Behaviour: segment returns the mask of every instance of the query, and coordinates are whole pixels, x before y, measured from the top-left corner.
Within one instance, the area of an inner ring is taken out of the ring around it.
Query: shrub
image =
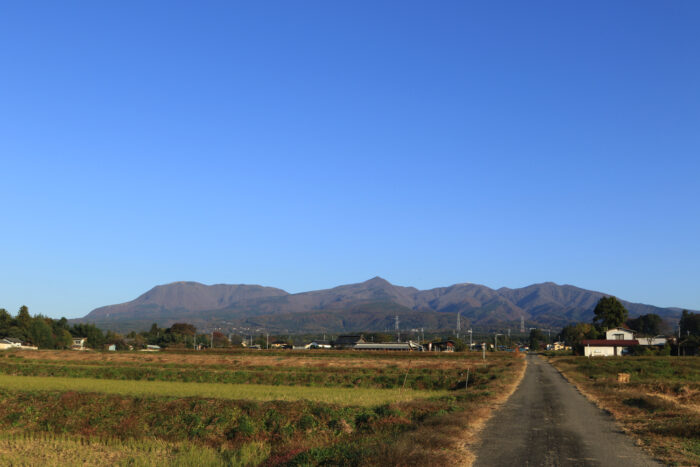
[[[298,423],[299,428],[303,430],[307,430],[315,428],[317,426],[317,422],[316,420],[312,415],[308,414],[303,414]]]

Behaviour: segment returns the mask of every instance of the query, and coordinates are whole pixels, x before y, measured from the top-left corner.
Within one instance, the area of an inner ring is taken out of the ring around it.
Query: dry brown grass
[[[670,465],[700,465],[700,404],[698,399],[700,392],[697,384],[689,383],[673,390],[661,380],[657,383],[618,383],[616,377],[592,379],[578,371],[576,366],[568,359],[548,358],[555,368],[586,397],[597,406],[611,414],[623,430],[635,439],[637,443],[653,456]]]
[[[199,366],[220,365],[240,368],[266,366],[274,367],[326,368],[331,369],[374,368],[381,369],[389,367],[405,369],[446,369],[484,366],[507,356],[492,353],[484,362],[479,353],[458,353],[450,356],[435,352],[414,353],[397,355],[397,353],[362,353],[355,351],[335,351],[329,352],[315,351],[275,353],[264,351],[240,351],[230,354],[199,352],[159,352],[155,353],[129,352],[112,353],[85,351],[39,351],[26,350],[14,354],[28,360],[63,361],[82,363],[110,363],[174,365],[185,364]]]
[[[380,465],[471,465],[474,457],[471,451],[480,431],[494,409],[504,402],[516,388],[524,373],[526,363],[523,356],[510,353],[490,353],[485,361],[476,353],[461,353],[449,355],[435,353],[387,354],[351,352],[245,352],[219,353],[194,352],[186,353],[148,353],[130,352],[116,353],[57,351],[29,351],[13,353],[21,360],[42,361],[70,365],[170,365],[174,366],[191,365],[200,367],[223,366],[217,370],[226,371],[230,368],[253,367],[287,369],[302,368],[334,371],[357,368],[393,369],[402,373],[421,369],[448,370],[457,375],[469,368],[478,381],[465,392],[462,378],[462,389],[449,394],[442,400],[424,400],[400,403],[392,407],[402,412],[394,416],[388,415],[378,418],[378,422],[371,426],[373,439],[359,432],[358,443],[368,442],[379,455],[373,456],[366,463]],[[330,442],[315,434],[314,443],[305,445],[303,449],[326,446]],[[346,422],[339,429],[348,437],[355,436],[354,427]],[[383,421],[395,425],[404,425],[402,429],[384,428],[376,425]],[[406,414],[425,413],[427,418],[408,419]],[[327,388],[317,388],[322,391],[338,392]],[[434,395],[440,395],[441,391],[434,391]],[[295,454],[292,448],[288,455]],[[436,406],[429,409],[430,403]]]
[[[516,356],[514,360],[513,370],[491,387],[491,395],[485,402],[481,400],[479,405],[464,411],[428,419],[415,430],[405,434],[395,442],[385,446],[381,457],[387,461],[383,465],[403,465],[407,466],[440,465],[471,466],[475,459],[473,448],[479,440],[479,436],[486,423],[492,416],[495,410],[501,406],[517,388],[525,373],[527,363],[524,356]]]

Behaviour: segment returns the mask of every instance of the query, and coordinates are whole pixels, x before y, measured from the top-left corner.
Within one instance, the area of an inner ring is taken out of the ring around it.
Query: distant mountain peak
[[[290,294],[280,289],[255,285],[204,284],[192,281],[181,281],[156,286],[130,302],[97,308],[78,321],[95,322],[108,329],[129,321],[145,326],[157,321],[161,326],[183,321],[206,327],[215,322],[229,326],[272,330],[277,328],[304,331],[318,328],[324,331],[361,331],[380,330],[392,326],[395,314],[414,313],[412,320],[402,318],[402,323],[413,328],[441,326],[433,329],[449,329],[456,324],[456,312],[471,326],[496,327],[509,323],[518,325],[522,316],[530,325],[561,326],[578,321],[590,321],[595,305],[604,293],[548,282],[512,289],[504,287],[497,290],[481,285],[468,282],[425,290],[394,285],[379,275],[363,282],[343,285],[328,289]],[[632,317],[653,312],[665,318],[678,318],[679,310],[622,301]],[[366,321],[358,321],[362,315]]]
[[[383,278],[379,276],[376,276],[362,283],[364,284],[372,286],[393,286],[390,282]]]

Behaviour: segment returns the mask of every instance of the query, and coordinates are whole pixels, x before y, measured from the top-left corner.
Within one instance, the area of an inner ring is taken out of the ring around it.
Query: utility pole
[[[470,344],[469,349],[471,352],[472,346],[472,329],[470,328],[467,332],[469,333],[470,339]]]
[[[457,313],[457,319],[456,336],[458,340],[460,336],[461,326],[460,319],[461,311]]]
[[[497,336],[503,336],[503,334],[497,333],[494,336],[494,351],[497,351]]]
[[[520,332],[522,333],[526,332],[525,331],[524,317],[522,316],[521,315]]]
[[[266,333],[266,350],[269,349],[269,333],[270,332]]]
[[[399,320],[399,314],[395,315],[395,328],[397,335],[397,342],[401,342],[400,339]]]

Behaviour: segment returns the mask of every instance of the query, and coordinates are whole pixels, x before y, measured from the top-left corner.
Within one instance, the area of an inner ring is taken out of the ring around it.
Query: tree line
[[[5,309],[0,307],[0,338],[6,337],[15,338],[38,347],[46,349],[70,349],[73,337],[86,337],[101,345],[105,343],[105,336],[102,331],[92,324],[76,324],[70,326],[65,316],[57,320],[40,315],[31,316],[27,306],[21,306],[14,317]]]
[[[126,350],[130,348],[141,348],[149,344],[168,346],[177,346],[192,345],[194,338],[200,343],[207,343],[207,335],[196,335],[196,328],[192,325],[184,323],[177,323],[170,327],[163,329],[154,324],[149,331],[140,333],[134,332],[124,335],[109,330],[105,332],[93,324],[85,323],[78,323],[70,325],[65,317],[54,319],[40,315],[31,316],[27,306],[21,306],[14,317],[5,309],[0,307],[0,338],[14,338],[42,349],[70,349],[74,338],[87,338],[87,347],[94,349],[102,349],[108,345],[114,345],[117,350]]]

